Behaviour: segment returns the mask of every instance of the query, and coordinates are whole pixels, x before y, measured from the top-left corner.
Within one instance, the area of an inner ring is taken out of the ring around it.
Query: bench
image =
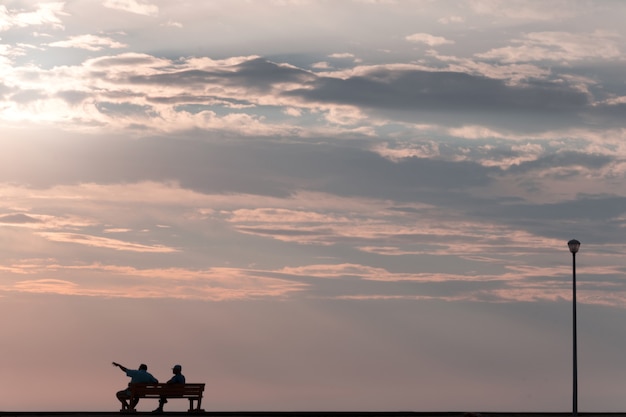
[[[200,409],[205,385],[206,384],[202,383],[168,384],[166,383],[134,383],[129,385],[131,409],[128,411],[132,411],[132,405],[135,400],[142,398],[153,398],[160,399],[161,397],[170,398],[185,398],[189,400],[189,408],[188,412],[200,412],[205,410]],[[196,402],[195,408],[194,401]]]

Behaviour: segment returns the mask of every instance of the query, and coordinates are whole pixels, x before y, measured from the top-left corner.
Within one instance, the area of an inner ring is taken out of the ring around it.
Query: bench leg
[[[188,412],[197,412],[202,411],[201,408],[201,398],[189,398],[189,408]],[[196,405],[194,408],[194,401],[196,401]]]
[[[190,401],[189,412],[197,411],[199,407],[198,403],[198,399],[194,399],[190,398],[189,401]],[[194,401],[196,401],[196,405],[194,408]]]

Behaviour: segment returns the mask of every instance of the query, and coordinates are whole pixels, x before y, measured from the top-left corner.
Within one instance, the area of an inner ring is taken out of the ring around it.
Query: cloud
[[[41,223],[43,220],[21,213],[17,213],[15,214],[9,214],[0,216],[0,223],[7,224],[18,224]]]
[[[285,91],[284,95],[300,97],[306,101],[350,105],[369,110],[380,116],[403,121],[445,123],[438,115],[446,114],[445,118],[448,125],[461,125],[478,120],[485,125],[531,130],[529,124],[518,122],[533,120],[533,127],[539,130],[554,128],[567,124],[581,125],[580,113],[593,111],[588,95],[575,88],[562,83],[530,80],[522,85],[509,85],[501,80],[458,72],[436,72],[416,70],[398,70],[382,68],[371,68],[368,72],[341,79],[332,77],[320,77],[309,87]],[[622,124],[617,118],[612,118],[611,123]]]
[[[321,62],[317,62],[311,65],[312,68],[317,69],[327,69],[331,68],[331,66],[328,62],[322,61]]]
[[[39,235],[51,241],[58,242],[79,244],[94,247],[125,251],[151,253],[169,253],[178,251],[176,249],[160,245],[147,245],[123,241],[121,240],[89,235],[74,233],[50,232],[41,232]]]
[[[92,225],[93,223],[85,219],[70,215],[60,216],[38,213],[31,213],[27,214],[23,213],[15,213],[0,216],[0,224],[11,226],[17,226],[25,228],[41,230],[46,230],[62,228],[78,228]]]
[[[548,265],[557,248],[564,245],[562,228],[575,220],[588,254],[593,252],[591,240],[618,243],[624,222],[624,199],[597,196],[586,203],[533,204],[485,193],[508,176],[506,171],[474,165],[467,173],[454,173],[455,163],[409,157],[393,162],[373,152],[327,145],[247,142],[245,147],[154,138],[119,142],[107,137],[101,144],[92,140],[81,149],[94,153],[98,158],[81,155],[75,142],[68,148],[59,140],[52,149],[29,143],[48,160],[67,165],[69,161],[89,161],[90,174],[110,184],[80,183],[76,177],[67,177],[68,184],[44,189],[2,188],[7,200],[31,207],[28,216],[46,219],[48,230],[32,233],[28,229],[12,228],[11,247],[2,253],[9,258],[45,259],[38,262],[6,262],[5,273],[28,274],[31,282],[18,290],[55,292],[54,285],[38,280],[57,279],[77,284],[71,287],[59,284],[58,293],[105,297],[176,298],[218,300],[269,297],[318,297],[348,299],[419,299],[494,302],[562,300],[569,290],[553,281],[563,270]],[[217,179],[233,180],[232,166],[240,166],[237,175],[252,178],[290,178],[289,191],[274,197],[233,192]],[[554,167],[603,167],[605,160],[566,154],[518,169],[533,178]],[[252,258],[231,261],[245,263],[229,268],[209,268],[198,266],[198,258],[209,264],[228,258],[230,242],[237,242],[237,251],[244,251],[249,239],[263,242],[255,260],[265,267],[251,267]],[[111,258],[111,265],[50,261],[38,254],[37,248],[47,255],[69,251],[77,257]],[[616,255],[605,260],[612,267],[585,268],[599,286],[620,274]],[[164,174],[174,174],[186,181],[129,182],[133,171],[148,177]],[[154,267],[155,256],[164,259],[173,254],[196,267]],[[463,192],[473,169],[487,173],[487,182],[474,184],[468,192]],[[617,303],[620,297],[606,298],[599,289],[587,303]],[[73,213],[72,218],[90,219],[89,223],[61,222],[54,212]],[[436,193],[439,181],[453,181],[459,192]],[[124,233],[124,239],[104,239],[95,231]],[[205,174],[196,170],[202,167],[218,168],[219,163],[228,169]],[[291,243],[290,265],[283,264],[285,243]],[[211,246],[209,252],[192,244],[200,238]],[[440,259],[456,258],[465,272]],[[117,155],[116,170],[111,171],[108,155]],[[423,173],[412,171],[423,163],[432,164]],[[193,182],[187,168],[204,180]],[[585,220],[585,213],[594,213],[597,222]],[[542,258],[537,267],[526,267],[536,258]],[[30,154],[13,148],[10,140],[5,149]],[[328,175],[324,193],[318,190]],[[349,247],[350,257],[338,256]],[[179,182],[199,191],[182,189]],[[151,163],[136,167],[139,159]],[[150,210],[127,209],[150,206]],[[75,243],[70,248],[58,243]],[[416,258],[421,268],[413,269]],[[313,260],[311,254],[327,261]]]
[[[474,13],[481,15],[497,16],[515,20],[543,21],[561,19],[574,16],[588,10],[583,3],[574,3],[564,0],[559,0],[546,3],[537,3],[524,0],[471,0],[467,3]]]
[[[177,268],[151,269],[138,269],[130,267],[96,264],[78,266],[51,264],[49,260],[40,260],[38,265],[31,265],[29,272],[32,275],[36,273],[69,277],[65,279],[49,278],[19,280],[12,284],[7,281],[0,285],[0,291],[55,294],[109,298],[141,298],[145,299],[164,298],[195,300],[225,301],[270,298],[281,298],[305,290],[308,285],[281,278],[273,277],[262,271],[226,268],[213,268],[209,270],[198,270]],[[19,266],[11,266],[14,271]],[[6,273],[12,269],[5,268]]]
[[[49,2],[45,3],[38,3],[34,11],[17,11],[9,9],[4,5],[0,5],[0,31],[5,31],[13,27],[46,26],[50,26],[55,29],[65,29],[60,17],[68,15],[64,11],[65,2]]]
[[[425,44],[429,46],[438,46],[448,44],[454,44],[454,41],[449,40],[443,37],[435,36],[425,33],[416,33],[411,35],[406,36],[406,40],[413,43],[421,43]]]
[[[146,0],[106,0],[103,2],[103,6],[108,8],[120,10],[136,14],[148,16],[157,16],[159,13],[159,8],[155,5]]]
[[[124,233],[132,231],[130,230],[132,229],[122,228],[110,228],[108,229],[104,229],[103,232],[106,233]]]
[[[469,123],[493,131],[509,132],[517,130],[535,134],[568,127],[592,128],[599,123],[616,129],[624,125],[620,103],[592,96],[599,91],[591,78],[552,75],[550,71],[528,64],[497,65],[472,63],[468,60],[437,56],[447,67],[436,69],[417,64],[361,66],[317,74],[289,64],[277,63],[254,56],[234,57],[222,60],[203,58],[165,59],[145,54],[127,53],[90,59],[78,66],[35,71],[37,77],[31,76],[33,69],[15,72],[11,83],[13,91],[0,113],[5,120],[72,125],[74,129],[95,130],[105,126],[112,130],[131,129],[142,135],[152,132],[179,132],[200,129],[231,135],[292,136],[311,137],[345,135],[374,137],[382,126],[405,123],[417,126],[427,124],[461,128]],[[60,45],[99,48],[112,45],[102,38],[89,38],[83,43],[62,41]],[[296,110],[301,114],[297,121],[287,116]]]
[[[436,58],[441,63],[438,69],[423,66],[421,67],[416,66],[415,69],[420,70],[445,72],[464,73],[476,76],[482,76],[494,79],[502,80],[508,85],[523,85],[529,80],[548,80],[555,77],[558,81],[559,75],[555,74],[548,68],[538,65],[526,63],[515,63],[505,64],[501,62],[496,63],[492,62],[447,55],[433,54],[433,58]],[[585,85],[591,84],[591,79],[583,80]],[[567,76],[563,75],[563,81],[567,81]],[[569,83],[573,84],[573,80],[570,79]]]
[[[595,154],[588,154],[580,152],[562,152],[558,154],[543,155],[537,159],[516,164],[510,168],[510,172],[515,174],[532,170],[538,170],[550,168],[559,168],[582,167],[595,171],[607,165],[612,162],[613,158],[607,155]]]
[[[441,155],[440,152],[439,145],[434,141],[428,141],[430,142],[414,144],[406,143],[397,144],[391,148],[389,143],[378,143],[373,146],[372,151],[394,162],[401,162],[403,159],[416,157],[421,158],[435,158]]]
[[[22,281],[15,283],[14,288],[20,292],[41,293],[51,293],[69,295],[74,295],[78,286],[75,283],[68,281],[56,279],[40,279],[38,280],[32,280]]]
[[[462,16],[451,15],[453,16],[448,16],[438,19],[438,22],[445,25],[453,23],[461,23],[465,21],[465,18]]]
[[[299,84],[308,80],[312,80],[314,76],[308,72],[292,66],[273,63],[263,59],[254,57],[250,59],[243,59],[234,65],[230,62],[221,62],[211,61],[203,68],[184,68],[167,71],[161,71],[148,75],[130,74],[125,81],[138,85],[168,85],[180,87],[207,85],[222,85],[234,87],[245,87],[254,91],[266,92],[272,90],[274,86],[284,84],[290,85]],[[202,60],[197,62],[201,64]]]
[[[354,59],[355,57],[355,55],[354,54],[345,52],[346,53],[334,53],[327,56],[331,58],[342,59]]]
[[[527,302],[556,302],[571,299],[571,287],[560,279],[562,272],[561,268],[552,268],[524,266],[508,266],[504,272],[491,275],[485,274],[480,275],[445,273],[395,273],[382,268],[353,264],[323,264],[298,267],[286,267],[281,272],[291,275],[320,278],[318,292],[325,293],[324,286],[332,287],[337,299],[366,300],[425,300],[466,301],[496,303]],[[602,305],[622,308],[626,299],[626,287],[621,283],[614,283],[603,280],[620,273],[620,269],[600,268],[588,268],[584,273],[596,276],[602,283],[593,288],[585,289],[585,295],[579,302],[590,305]],[[355,279],[364,280],[357,286],[347,284]],[[309,291],[316,291],[314,283]],[[606,292],[601,288],[612,289]]]
[[[555,61],[567,64],[574,61],[599,59],[604,60],[622,60],[622,53],[617,42],[619,36],[614,33],[598,30],[591,33],[545,32],[535,32],[526,34],[520,39],[512,40],[513,46],[498,48],[482,53],[475,54],[480,58],[494,60],[506,63],[549,61]]]
[[[158,268],[139,269],[121,266],[96,264],[78,266],[62,265],[45,260],[34,260],[28,267],[28,274],[64,275],[65,279],[49,278],[20,279],[11,284],[10,278],[0,287],[0,291],[42,293],[110,298],[165,298],[220,301],[271,298],[317,297],[362,300],[386,299],[407,300],[423,299],[455,301],[478,301],[492,303],[554,301],[567,300],[571,295],[568,283],[561,280],[562,269],[519,265],[508,266],[505,274],[481,275],[446,273],[406,273],[392,272],[384,268],[355,264],[315,264],[296,267],[285,267],[275,271],[229,268],[212,268],[208,270],[198,270],[178,268]],[[620,274],[621,270],[609,267],[587,267],[584,274],[595,277],[596,285],[585,287],[580,299],[580,303],[621,307],[626,297],[626,289],[622,283],[610,281],[610,277]],[[5,273],[17,273],[26,265],[10,265],[4,268]]]
[[[84,35],[73,36],[68,39],[69,40],[52,42],[48,45],[55,47],[66,48],[74,48],[83,49],[91,51],[98,51],[105,48],[118,49],[127,47],[127,45],[116,41],[108,37],[87,34]]]
[[[183,28],[183,24],[179,22],[171,20],[169,20],[166,22],[161,24],[162,26],[167,27],[179,28]]]

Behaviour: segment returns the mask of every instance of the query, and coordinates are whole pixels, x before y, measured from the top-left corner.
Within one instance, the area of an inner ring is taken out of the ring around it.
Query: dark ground
[[[470,413],[460,412],[359,412],[280,412],[245,411],[239,412],[231,411],[225,412],[213,411],[188,413],[184,412],[163,412],[164,417],[173,416],[190,416],[201,415],[207,417],[570,417],[573,413],[547,413],[535,412],[531,413],[497,412],[474,412]],[[119,412],[0,412],[0,417],[107,417],[141,415],[152,415],[152,412],[138,412],[130,414],[123,414]],[[584,417],[626,417],[626,413],[583,413],[579,412],[577,416]]]

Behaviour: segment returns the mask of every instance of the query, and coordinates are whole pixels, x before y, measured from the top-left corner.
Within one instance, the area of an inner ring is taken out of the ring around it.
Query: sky
[[[4,0],[0,5],[0,359],[0,411],[118,411],[115,395],[129,380],[111,361],[136,369],[143,362],[161,382],[169,379],[172,365],[180,363],[188,382],[207,383],[203,409],[221,411],[572,411],[572,257],[566,243],[575,238],[583,242],[576,258],[578,358],[578,407],[581,412],[624,412],[624,393],[626,382],[626,113],[626,2],[614,0],[332,0],[78,0],[56,1]],[[186,401],[174,399],[165,410],[186,410]],[[151,411],[157,401],[142,400],[138,410]]]

